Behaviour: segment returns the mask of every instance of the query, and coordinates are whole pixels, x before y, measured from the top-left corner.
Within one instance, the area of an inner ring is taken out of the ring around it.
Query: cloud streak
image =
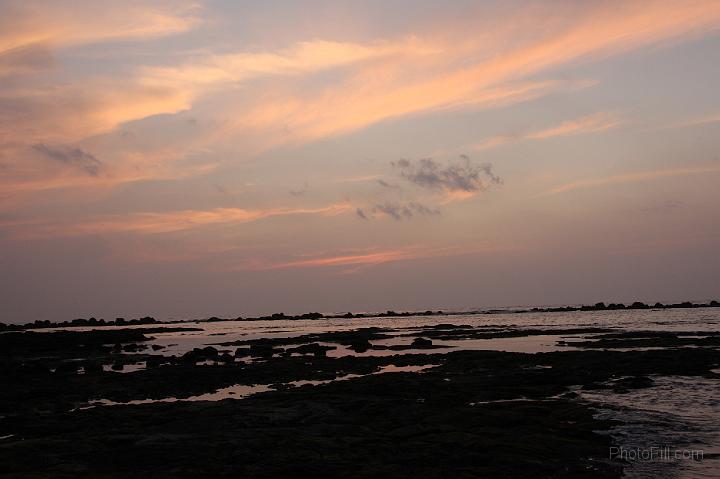
[[[4,0],[2,3],[3,15],[0,21],[0,52],[35,44],[44,43],[53,45],[59,48],[111,41],[149,39],[188,31],[200,23],[198,4],[184,2],[163,0],[149,4],[135,0],[116,2],[106,0],[78,1],[70,8],[62,2],[28,2],[21,0]]]
[[[334,216],[352,209],[349,204],[334,204],[325,207],[313,208],[283,208],[256,210],[237,208],[219,208],[207,210],[186,210],[164,213],[141,213],[92,219],[72,224],[23,224],[25,231],[18,235],[25,238],[40,237],[63,237],[110,234],[165,234],[218,225],[237,225],[255,222],[266,218],[299,215],[311,215]]]
[[[428,53],[419,60],[412,50],[396,54],[391,61],[363,61],[342,79],[316,91],[291,92],[286,88],[271,89],[239,119],[229,123],[218,135],[222,137],[236,135],[238,131],[265,131],[273,140],[259,148],[299,143],[349,132],[392,118],[451,108],[490,108],[526,101],[571,85],[566,82],[530,81],[530,77],[574,61],[590,61],[627,52],[646,46],[683,40],[715,29],[720,18],[720,4],[711,0],[683,1],[666,0],[649,3],[625,2],[606,2],[599,4],[585,4],[569,11],[563,18],[552,18],[531,8],[505,20],[516,26],[512,31],[488,25],[482,42],[456,41],[452,33],[445,32],[426,41]],[[591,125],[568,124],[555,131],[536,132],[551,136],[571,133],[574,128],[587,128]],[[492,51],[488,45],[509,45],[500,51]]]
[[[433,247],[417,245],[385,250],[326,256],[298,260],[279,262],[250,262],[233,267],[234,270],[248,270],[263,271],[308,268],[324,268],[339,269],[339,272],[344,274],[357,272],[365,268],[395,262],[483,253],[510,249],[506,247],[501,248],[487,244],[468,245],[441,247]]]
[[[278,51],[252,52],[242,52],[202,57],[179,67],[148,68],[143,71],[148,79],[162,84],[194,86],[232,84],[263,76],[287,75],[288,76],[309,74],[333,68],[339,68],[366,61],[386,58],[398,55],[407,56],[421,56],[438,52],[431,47],[422,45],[417,38],[412,37],[394,42],[387,41],[365,44],[321,40],[303,41]]]
[[[674,168],[650,171],[627,173],[600,178],[593,178],[574,181],[553,188],[541,194],[540,196],[551,196],[577,190],[601,187],[627,183],[631,183],[682,176],[711,173],[720,173],[720,165],[704,165],[681,168]]]
[[[493,137],[473,146],[474,150],[483,150],[502,146],[506,144],[527,140],[544,140],[552,138],[600,132],[609,130],[620,126],[624,121],[617,115],[605,112],[600,112],[564,122],[552,127],[516,135],[500,135]]]

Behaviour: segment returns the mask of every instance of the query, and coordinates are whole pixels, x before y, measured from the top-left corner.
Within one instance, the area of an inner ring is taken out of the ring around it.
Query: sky
[[[597,1],[433,1],[428,0],[302,1],[46,1],[0,0],[0,322],[152,316],[162,319],[248,316],[273,313],[453,309],[627,301],[720,300],[720,4],[717,0]]]

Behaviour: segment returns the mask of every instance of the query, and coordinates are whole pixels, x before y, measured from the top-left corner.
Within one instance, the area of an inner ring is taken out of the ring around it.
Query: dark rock
[[[218,357],[219,353],[219,351],[215,348],[211,346],[207,346],[203,348],[202,347],[202,352],[206,358],[214,358]]]
[[[234,361],[234,357],[227,353],[223,353],[223,354],[219,356],[218,361],[224,363],[233,363]]]
[[[146,345],[137,344],[135,343],[130,343],[132,344],[127,344],[122,347],[123,352],[136,352],[141,351],[148,348],[147,347]]]
[[[433,344],[432,340],[420,337],[413,339],[412,346],[420,348],[425,347],[432,346]]]
[[[219,353],[217,349],[211,346],[208,346],[203,348],[195,348],[192,350],[187,352],[181,356],[181,361],[189,363],[195,363],[210,360],[217,360]]]
[[[317,343],[311,343],[292,348],[287,349],[286,352],[290,353],[307,354],[311,354],[317,357],[326,357],[327,351],[337,349],[333,346],[327,346],[321,345]]]
[[[79,364],[74,361],[68,361],[66,362],[62,362],[58,364],[55,370],[55,374],[77,374],[78,372]]]
[[[250,356],[250,348],[237,348],[235,351],[234,356],[237,358],[247,357]]]
[[[86,375],[87,374],[98,374],[103,372],[103,368],[101,364],[97,361],[87,361],[83,363],[83,369]]]
[[[164,358],[156,356],[151,356],[147,358],[146,363],[146,367],[147,369],[156,368],[160,366],[165,361]]]
[[[275,353],[279,353],[283,351],[283,349],[275,349],[272,344],[268,343],[256,343],[251,345],[250,350],[250,357],[271,358]]]
[[[360,340],[352,341],[348,346],[349,349],[357,353],[363,353],[367,351],[372,348],[372,344],[368,340],[364,339],[358,339]]]

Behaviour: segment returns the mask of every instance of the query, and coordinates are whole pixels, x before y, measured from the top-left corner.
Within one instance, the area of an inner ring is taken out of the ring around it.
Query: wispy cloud
[[[683,128],[709,124],[720,123],[720,113],[691,118],[687,119],[681,121],[668,124],[658,128],[660,129]]]
[[[715,164],[689,167],[683,167],[640,172],[627,173],[599,178],[584,179],[571,182],[555,187],[541,194],[541,196],[555,195],[581,189],[594,188],[618,184],[639,182],[671,177],[720,172],[720,165]]]
[[[16,236],[25,238],[42,237],[60,237],[128,233],[133,234],[158,234],[171,233],[216,225],[236,225],[254,222],[265,218],[298,215],[312,215],[335,216],[351,209],[350,204],[334,204],[329,206],[316,208],[283,208],[256,210],[237,208],[219,208],[208,210],[186,210],[164,213],[144,213],[96,218],[74,223],[46,223],[40,222],[20,225],[22,229]]]
[[[610,2],[577,6],[560,19],[530,7],[518,8],[502,22],[486,21],[481,40],[468,40],[467,32],[448,25],[420,35],[352,42],[324,39],[300,39],[280,48],[235,50],[228,53],[202,49],[180,52],[161,66],[150,64],[126,69],[116,76],[35,76],[33,81],[16,82],[0,94],[0,143],[77,145],[81,140],[110,132],[127,122],[199,108],[204,100],[212,97],[215,126],[194,134],[193,139],[182,139],[195,145],[237,148],[240,142],[247,156],[278,146],[289,146],[350,132],[390,119],[454,108],[492,108],[535,99],[550,92],[585,87],[587,83],[539,79],[540,75],[573,61],[588,61],[663,42],[678,41],[715,29],[720,18],[720,3],[702,0],[675,1],[665,0],[650,3]],[[197,4],[170,0],[155,2],[79,2],[71,10],[60,3],[39,4],[11,0],[3,3],[0,33],[0,75],[38,73],[53,66],[52,50],[110,41],[144,40],[185,32],[202,23],[203,11]],[[613,118],[588,117],[550,129],[533,132],[527,138],[537,139],[612,128]],[[264,82],[262,90],[238,88],[238,83],[261,77],[279,77],[282,81]],[[308,81],[308,77],[332,71],[332,80]],[[495,137],[484,146],[500,145],[508,140]]]
[[[579,118],[575,120],[564,122],[557,126],[542,130],[529,133],[527,139],[545,139],[555,137],[572,135],[605,131],[616,127],[622,123],[622,120],[616,115],[604,112],[602,112]]]
[[[56,60],[55,55],[66,48],[108,42],[148,40],[188,31],[200,23],[200,9],[197,4],[172,0],[161,0],[150,4],[133,0],[125,2],[79,0],[70,8],[61,2],[30,2],[7,0],[2,2],[2,14],[0,18],[0,79],[3,83],[0,89],[0,158],[8,169],[1,182],[6,191],[40,191],[62,184],[96,188],[110,183],[106,181],[89,182],[72,174],[47,167],[47,158],[76,167],[92,177],[107,173],[96,157],[86,152],[78,143],[96,135],[110,132],[121,124],[163,113],[176,113],[191,106],[189,92],[146,84],[132,69],[113,74],[79,74]],[[117,175],[126,165],[115,169],[113,182],[118,183],[122,177],[134,178],[139,174]],[[144,176],[148,175],[154,168],[144,168]],[[155,152],[144,152],[149,158],[155,156]],[[179,172],[165,176],[180,176]]]
[[[395,41],[382,41],[365,44],[320,40],[304,41],[278,51],[248,52],[203,56],[178,67],[156,67],[146,68],[144,72],[148,80],[173,85],[185,85],[189,86],[233,84],[260,76],[283,75],[298,75],[312,73],[333,68],[337,68],[365,61],[381,59],[397,55],[408,56],[421,56],[438,52],[431,46],[422,45],[417,38],[412,37]]]
[[[110,131],[123,123],[162,113],[174,113],[190,107],[189,98],[179,91],[135,84],[131,82],[103,79],[93,79],[80,84],[54,85],[50,87],[42,84],[0,92],[0,142],[20,142],[33,143],[44,142],[69,143]]]
[[[116,2],[104,0],[82,0],[74,3],[71,9],[62,2],[28,2],[21,0],[3,0],[3,15],[0,21],[0,52],[24,46],[41,43],[51,44],[57,47],[74,46],[113,40],[148,39],[187,31],[200,23],[200,9],[197,4],[170,0],[163,0],[150,4],[133,0],[125,2]]]
[[[600,112],[564,122],[552,127],[547,128],[514,135],[499,135],[488,139],[471,147],[477,150],[488,149],[498,147],[510,143],[527,140],[543,140],[551,138],[606,131],[617,127],[624,122],[619,115],[605,112]]]
[[[269,270],[307,268],[333,268],[344,274],[357,272],[365,268],[393,262],[483,253],[511,249],[507,246],[499,247],[488,244],[473,244],[469,245],[442,247],[432,247],[415,245],[399,248],[350,254],[332,255],[288,261],[272,262],[253,261],[234,266],[230,269],[239,270]]]
[[[226,136],[247,130],[273,132],[266,147],[303,142],[356,130],[387,119],[442,109],[467,107],[490,108],[525,101],[569,85],[565,82],[529,81],[529,77],[575,61],[590,61],[650,45],[681,40],[700,35],[716,27],[720,17],[720,4],[711,0],[682,2],[668,0],[649,3],[621,2],[605,2],[601,4],[583,4],[561,19],[544,17],[542,11],[521,11],[515,18],[505,19],[516,27],[511,30],[488,26],[482,42],[472,44],[456,40],[450,31],[426,41],[430,53],[419,61],[417,55],[398,53],[391,62],[361,62],[338,82],[316,89],[294,92],[284,88],[268,92],[240,118],[227,124],[217,135]],[[569,134],[571,130],[590,126],[569,124],[556,131],[546,131],[547,135]],[[509,45],[498,51],[496,45]],[[481,58],[473,64],[468,58]]]
[[[432,84],[410,85],[395,87],[391,84],[381,85],[359,73],[355,78],[340,86],[327,88],[315,94],[304,92],[300,95],[288,95],[268,96],[258,102],[241,117],[228,123],[214,135],[216,139],[231,137],[239,131],[256,131],[264,133],[255,148],[259,151],[283,145],[296,145],[326,137],[352,132],[387,119],[400,117],[422,112],[454,107],[495,108],[537,98],[561,87],[562,82],[518,82],[485,89],[477,88],[458,90],[455,83],[463,83],[453,79],[446,84],[440,80]],[[468,84],[473,84],[473,80],[469,77]]]
[[[47,45],[35,44],[30,45],[23,45],[0,52],[0,78],[7,77],[31,74],[35,74],[51,70],[55,65],[55,61]]]
[[[174,150],[137,154],[128,154],[121,156],[121,160],[112,165],[104,164],[98,165],[97,174],[93,175],[84,168],[68,168],[63,165],[72,164],[72,155],[65,162],[56,158],[56,165],[48,164],[45,153],[35,148],[22,145],[10,145],[0,149],[0,158],[10,158],[14,160],[3,164],[4,170],[0,178],[0,190],[7,195],[24,195],[46,191],[67,189],[106,190],[125,184],[152,181],[171,181],[180,180],[209,173],[217,167],[217,163],[193,164],[183,164],[179,159],[183,156]],[[94,172],[92,160],[85,158],[85,168],[90,167]],[[59,152],[73,151],[82,149],[65,146]],[[82,152],[75,155],[82,158]],[[35,159],[31,155],[36,155],[40,159]]]

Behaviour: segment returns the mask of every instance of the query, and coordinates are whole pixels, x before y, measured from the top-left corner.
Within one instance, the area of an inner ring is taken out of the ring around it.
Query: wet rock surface
[[[1,354],[0,369],[6,387],[0,388],[0,437],[0,477],[492,477],[619,477],[624,464],[607,460],[611,437],[600,433],[614,426],[612,422],[595,418],[594,405],[578,400],[572,389],[626,391],[651,387],[657,375],[717,377],[720,352],[711,346],[624,351],[593,349],[531,354],[496,351],[430,350],[440,338],[474,338],[491,334],[523,336],[523,331],[445,324],[408,331],[374,328],[304,335],[293,338],[260,338],[198,348],[182,356],[158,356],[112,351],[115,343],[144,344],[146,331],[99,339],[89,335],[71,340],[60,334],[55,349],[49,346],[55,333],[31,333],[46,335],[39,344],[24,348],[33,338],[6,335],[4,342],[14,352]],[[143,399],[187,398],[235,385],[275,385],[274,390],[235,400],[88,407],[97,398],[121,402]],[[329,343],[356,349],[397,346],[429,349],[423,354],[328,357]],[[606,341],[678,340],[664,333],[630,335],[599,328],[565,330]],[[147,368],[126,374],[103,370],[102,365],[126,364],[145,360]],[[390,365],[397,367],[435,365],[420,372],[381,372]],[[387,346],[374,342],[400,337],[406,343]],[[535,330],[527,334],[559,334],[557,330]]]
[[[591,348],[663,348],[692,346],[697,347],[720,347],[720,332],[679,332],[657,331],[629,331],[627,332],[616,332],[596,335],[584,341],[566,341],[562,343],[576,347]]]
[[[47,357],[57,357],[61,358],[82,357],[92,354],[101,354],[116,349],[132,352],[145,349],[146,345],[138,344],[151,339],[151,334],[160,332],[165,333],[170,332],[203,331],[198,328],[174,327],[159,327],[153,328],[118,329],[105,329],[85,331],[36,332],[32,331],[20,332],[9,332],[0,334],[0,360],[9,359]]]

